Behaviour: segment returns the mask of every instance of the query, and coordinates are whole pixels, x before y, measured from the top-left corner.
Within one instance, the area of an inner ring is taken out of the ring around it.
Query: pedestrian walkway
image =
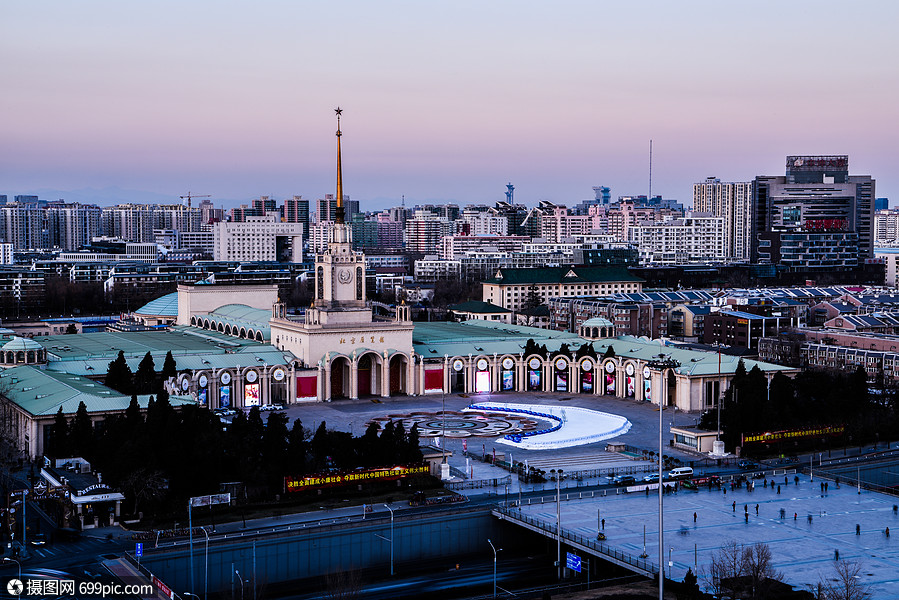
[[[783,574],[786,582],[800,589],[832,576],[835,550],[841,559],[860,562],[865,583],[871,586],[874,598],[894,598],[899,585],[899,509],[897,498],[844,485],[839,488],[830,480],[826,493],[821,486],[822,480],[800,475],[796,485],[792,476],[781,476],[774,486],[762,487],[760,479],[751,493],[747,488],[691,491],[682,490],[664,496],[664,555],[667,564],[669,551],[673,562],[671,578],[681,579],[689,567],[695,572],[707,571],[713,553],[730,540],[747,545],[763,542],[771,548],[775,569]],[[595,536],[602,528],[608,546],[638,558],[645,551],[649,560],[658,566],[658,493],[651,491],[615,495],[561,494],[562,530]],[[555,493],[548,491],[545,497],[523,502],[520,510],[525,515],[551,525],[555,524]],[[891,537],[886,534],[887,527],[896,533]]]

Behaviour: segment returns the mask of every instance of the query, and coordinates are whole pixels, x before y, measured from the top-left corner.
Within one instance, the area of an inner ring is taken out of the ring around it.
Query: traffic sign
[[[142,557],[143,551],[143,543],[138,542],[136,545],[135,553],[136,557]]]
[[[567,568],[571,569],[579,573],[581,572],[581,558],[578,556],[569,552],[566,557],[566,564]]]

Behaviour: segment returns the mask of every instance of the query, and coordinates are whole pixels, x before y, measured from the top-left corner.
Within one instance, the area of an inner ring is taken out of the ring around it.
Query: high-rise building
[[[726,260],[724,228],[724,219],[705,213],[688,213],[682,218],[656,223],[643,223],[629,229],[630,241],[637,244],[642,265],[675,265],[697,263],[720,263]]]
[[[293,198],[285,199],[283,209],[283,217],[285,222],[292,223],[299,223],[303,224],[303,237],[304,241],[308,239],[309,235],[310,216],[309,211],[309,201],[302,198],[302,196],[295,195]]]
[[[795,269],[821,269],[853,267],[873,257],[875,180],[870,176],[850,176],[848,155],[831,156],[787,156],[785,176],[757,176],[753,185],[753,261],[776,264]]]
[[[16,196],[17,200],[0,205],[0,242],[11,243],[16,250],[46,248],[47,242],[45,212],[37,203],[19,201],[24,196]]]
[[[889,198],[876,198],[874,202],[874,210],[876,211],[889,209]]]
[[[257,261],[302,262],[302,225],[298,223],[281,223],[275,213],[262,216],[248,216],[244,222],[217,222],[214,227],[214,260],[223,261]]]
[[[751,254],[751,216],[752,182],[722,182],[717,178],[709,177],[704,182],[693,184],[693,211],[707,213],[724,220],[724,248],[727,261],[749,261]]]
[[[46,223],[49,247],[58,248],[64,250],[76,250],[89,243],[93,237],[101,236],[101,208],[92,205],[68,204],[61,202],[50,202],[46,211]]]

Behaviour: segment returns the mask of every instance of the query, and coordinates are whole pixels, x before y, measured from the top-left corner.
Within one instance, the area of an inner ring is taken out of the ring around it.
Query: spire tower
[[[342,109],[338,107],[335,111],[337,118],[337,130],[336,134],[337,140],[337,163],[336,206],[336,223],[341,224],[345,223],[344,214],[342,177],[341,154],[341,138],[342,134],[340,128],[340,117],[342,113]]]

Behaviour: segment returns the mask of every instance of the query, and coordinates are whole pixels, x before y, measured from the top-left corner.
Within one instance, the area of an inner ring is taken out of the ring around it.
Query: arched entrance
[[[672,370],[669,370],[667,376],[667,390],[666,406],[677,406],[676,389],[676,378]]]
[[[349,391],[350,376],[349,378],[350,367],[349,360],[345,357],[336,357],[331,364],[331,399],[338,398],[345,398],[349,397]]]
[[[456,357],[450,363],[450,393],[465,393],[465,362],[463,359]]]
[[[407,361],[406,357],[400,354],[392,356],[389,363],[389,391],[390,395],[401,395],[407,393],[407,368],[406,370]]]
[[[357,366],[357,384],[358,398],[381,394],[381,384],[380,361],[378,356],[373,353],[366,353],[358,359]]]

